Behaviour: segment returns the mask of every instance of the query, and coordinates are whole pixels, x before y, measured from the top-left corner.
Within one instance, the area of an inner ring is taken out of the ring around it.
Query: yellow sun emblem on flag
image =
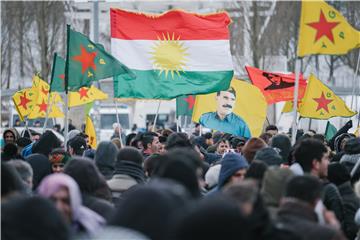
[[[169,71],[174,79],[174,72],[179,76],[181,71],[184,72],[183,68],[186,64],[188,54],[186,52],[188,48],[184,47],[184,42],[180,42],[180,36],[178,36],[176,40],[174,32],[171,37],[168,32],[166,37],[164,34],[162,34],[163,38],[162,40],[158,35],[158,41],[154,45],[150,54],[152,55],[151,59],[155,68],[160,69],[159,74],[160,76],[164,72],[167,78]]]

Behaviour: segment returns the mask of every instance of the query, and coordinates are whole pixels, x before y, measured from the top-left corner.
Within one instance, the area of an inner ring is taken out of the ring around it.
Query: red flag
[[[268,104],[272,104],[277,102],[293,100],[294,96],[295,74],[283,74],[279,73],[267,72],[261,70],[253,67],[245,66],[247,71],[250,79],[254,85],[258,87],[262,92]],[[305,79],[303,77],[300,73],[299,84],[299,91],[298,98],[299,100],[303,98],[307,84]]]

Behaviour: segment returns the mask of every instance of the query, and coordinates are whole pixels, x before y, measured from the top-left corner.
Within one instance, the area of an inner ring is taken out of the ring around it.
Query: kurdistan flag
[[[227,89],[233,76],[233,68],[229,40],[229,31],[228,27],[231,21],[227,13],[223,12],[211,14],[201,14],[189,13],[179,10],[173,10],[160,14],[147,14],[127,11],[112,8],[110,13],[111,21],[111,49],[113,55],[132,70],[136,74],[136,79],[126,79],[121,76],[114,78],[114,97],[121,98],[171,99],[182,95],[209,93]]]
[[[353,28],[341,14],[335,9],[324,1],[320,0],[315,1],[311,0],[303,0],[302,3],[298,49],[298,56],[301,57],[312,54],[325,54],[336,55],[345,54],[352,49],[360,47],[360,32]]]
[[[351,111],[347,106],[343,100],[335,94],[335,93],[312,74],[311,74],[308,80],[308,84],[303,98],[302,103],[298,110],[301,117],[305,117],[317,119],[328,119],[332,117],[350,117],[356,114],[356,112]]]

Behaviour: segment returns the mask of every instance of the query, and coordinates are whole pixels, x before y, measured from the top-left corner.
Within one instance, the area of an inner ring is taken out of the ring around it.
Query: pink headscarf
[[[50,175],[43,179],[38,188],[38,194],[44,197],[49,198],[61,188],[64,187],[68,189],[70,197],[70,203],[72,211],[72,218],[73,222],[77,222],[81,224],[85,228],[88,233],[93,234],[103,225],[105,224],[105,219],[99,215],[97,213],[82,205],[82,200],[80,191],[78,186],[74,179],[69,176],[65,174],[61,173],[56,173]]]

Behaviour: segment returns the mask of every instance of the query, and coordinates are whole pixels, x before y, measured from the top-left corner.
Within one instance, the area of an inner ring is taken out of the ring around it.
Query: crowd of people
[[[1,154],[2,189],[1,194],[1,238],[5,240],[18,239],[139,239],[167,240],[214,239],[300,239],[360,239],[360,138],[348,132],[352,125],[350,120],[329,140],[314,131],[298,131],[296,144],[292,145],[288,134],[278,132],[277,126],[269,125],[260,136],[248,139],[218,132],[201,133],[198,127],[190,134],[169,129],[123,134],[119,128],[109,140],[100,142],[95,150],[88,145],[88,136],[78,129],[72,129],[68,134],[66,147],[52,131],[20,137],[15,128],[8,128],[3,133],[4,144]]]

